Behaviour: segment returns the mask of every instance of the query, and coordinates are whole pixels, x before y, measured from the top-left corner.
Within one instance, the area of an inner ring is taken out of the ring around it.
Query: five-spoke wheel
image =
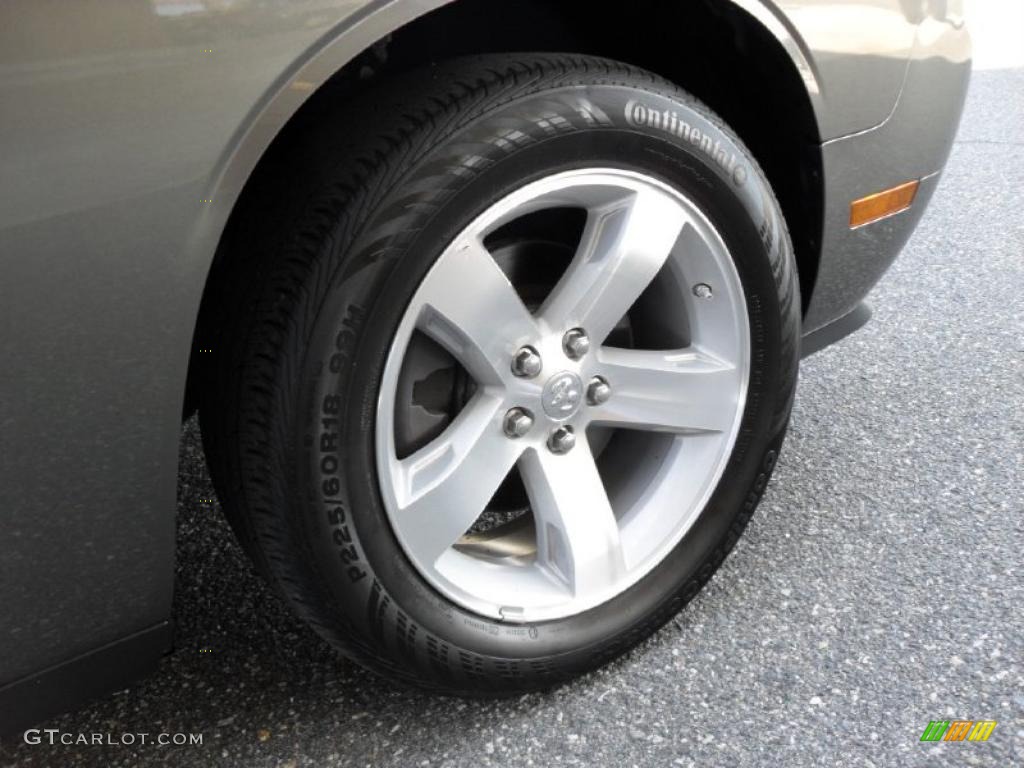
[[[595,168],[557,174],[527,185],[492,206],[455,238],[426,276],[407,309],[388,358],[377,411],[378,466],[384,501],[400,543],[423,576],[453,601],[492,617],[525,621],[569,615],[592,607],[636,582],[679,541],[715,485],[732,446],[746,396],[748,325],[738,276],[722,240],[699,210],[684,196],[652,178],[625,171]],[[441,433],[406,456],[396,452],[395,413],[410,405],[396,398],[406,348],[419,332],[448,352],[473,380],[473,393]],[[490,234],[538,211],[584,211],[585,223],[568,266],[533,311],[487,247]],[[527,524],[505,524],[479,535],[471,531],[514,469],[525,487]],[[647,341],[642,348],[607,344],[616,328]],[[631,312],[648,291],[675,304]],[[646,461],[622,459],[623,444]]]

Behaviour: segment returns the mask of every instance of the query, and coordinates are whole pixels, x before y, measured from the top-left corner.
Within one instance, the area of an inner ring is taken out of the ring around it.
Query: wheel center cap
[[[574,373],[566,371],[555,374],[549,378],[543,389],[541,398],[544,411],[552,420],[564,420],[570,418],[578,409],[583,399],[583,388],[581,378]]]

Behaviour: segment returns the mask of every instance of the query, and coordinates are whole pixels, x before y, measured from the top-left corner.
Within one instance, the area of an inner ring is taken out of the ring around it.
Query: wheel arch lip
[[[810,46],[804,38],[797,30],[792,21],[773,0],[727,0],[734,6],[744,11],[768,31],[785,52],[793,64],[805,88],[818,124],[819,135],[821,135],[821,116],[825,109],[823,98],[822,79]]]
[[[457,0],[371,0],[340,21],[310,49],[306,51],[268,88],[263,97],[251,110],[229,141],[211,177],[210,191],[237,196],[266,150],[283,127],[317,89],[359,55],[412,21]],[[746,12],[770,33],[791,60],[805,87],[819,123],[823,108],[821,78],[808,45],[782,10],[771,0],[726,0],[732,5]]]
[[[210,263],[230,214],[264,154],[288,122],[317,90],[359,55],[415,19],[458,0],[371,0],[356,9],[336,24],[311,47],[300,54],[289,68],[282,72],[250,110],[229,139],[209,177],[206,197],[223,203],[198,223],[193,236],[193,246],[209,254]],[[780,7],[768,0],[727,0],[730,4],[746,12],[770,33],[791,60],[806,89],[819,127],[824,107],[819,75],[809,48]]]

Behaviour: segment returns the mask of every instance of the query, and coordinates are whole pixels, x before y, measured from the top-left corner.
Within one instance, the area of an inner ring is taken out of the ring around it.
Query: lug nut
[[[608,401],[611,395],[610,385],[602,376],[594,376],[590,381],[587,388],[587,403],[593,406],[600,405]]]
[[[523,346],[515,354],[512,361],[511,369],[515,376],[525,378],[532,378],[538,375],[542,369],[542,360],[537,350],[529,346]]]
[[[707,283],[699,283],[694,285],[693,290],[694,295],[702,299],[708,299],[712,298],[713,294],[712,288]]]
[[[532,414],[529,410],[519,407],[515,407],[507,411],[504,418],[503,427],[505,434],[511,438],[518,438],[524,436],[531,428],[534,422],[534,418]]]
[[[548,440],[547,444],[552,453],[559,454],[566,454],[575,446],[576,438],[573,429],[569,426],[562,426],[553,430]]]
[[[590,346],[589,339],[582,328],[576,328],[567,332],[563,338],[563,349],[570,358],[574,360],[578,360],[584,357],[589,350]]]

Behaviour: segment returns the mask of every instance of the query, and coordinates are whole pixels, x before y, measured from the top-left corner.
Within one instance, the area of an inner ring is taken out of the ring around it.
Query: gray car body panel
[[[225,223],[253,169],[277,133],[314,90],[362,51],[416,17],[444,4],[438,0],[207,0],[203,13],[186,12],[200,4],[171,0],[125,3],[115,0],[7,0],[0,29],[0,299],[4,369],[0,382],[0,485],[6,536],[0,542],[0,700],[50,671],[152,630],[156,655],[166,641],[173,586],[177,449],[192,335],[205,281]],[[826,191],[823,254],[807,320],[808,330],[825,326],[856,307],[908,237],[950,148],[969,70],[967,39],[955,3],[929,3],[932,15],[914,16],[921,3],[904,0],[731,0],[763,24],[785,49],[808,89],[822,136]],[[845,226],[850,199],[908,179],[927,178],[919,203],[910,211],[854,232]]]
[[[965,98],[970,71],[970,41],[961,17],[938,15],[925,17],[918,28],[917,41],[900,94],[889,116],[878,126],[822,144],[825,185],[824,245],[814,290],[804,322],[805,332],[813,331],[853,310],[891,264],[920,220],[934,191],[953,142]],[[912,179],[922,180],[915,203],[909,210],[855,230],[849,227],[849,202]]]

